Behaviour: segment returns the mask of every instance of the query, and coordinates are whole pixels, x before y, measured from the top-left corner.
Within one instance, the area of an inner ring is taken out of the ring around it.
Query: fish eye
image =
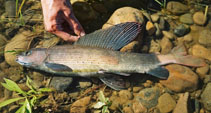
[[[30,50],[25,52],[25,56],[27,56],[31,55],[32,51]]]

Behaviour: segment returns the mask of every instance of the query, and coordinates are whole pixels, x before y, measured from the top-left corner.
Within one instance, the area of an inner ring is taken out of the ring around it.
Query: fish
[[[135,53],[123,52],[117,51],[135,39],[142,30],[143,25],[139,23],[133,22],[127,22],[115,25],[106,29],[101,29],[94,32],[86,35],[82,37],[76,42],[72,45],[58,45],[53,47],[47,48],[33,48],[27,51],[20,54],[16,56],[16,62],[26,67],[50,73],[54,75],[75,77],[97,77],[104,83],[111,88],[116,90],[120,90],[125,88],[124,80],[120,77],[129,76],[134,73],[143,73],[151,75],[157,77],[161,79],[167,79],[169,75],[169,71],[163,66],[174,63],[189,66],[197,67],[204,66],[205,64],[204,60],[200,58],[190,55],[188,55],[184,46],[185,45],[180,45],[172,49],[172,50],[169,54],[145,53]]]

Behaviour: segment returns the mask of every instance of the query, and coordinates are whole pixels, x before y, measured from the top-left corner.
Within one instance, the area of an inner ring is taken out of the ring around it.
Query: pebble
[[[174,110],[173,109],[173,113],[190,113],[188,112],[192,110],[188,109],[189,94],[188,92],[185,93],[180,95],[180,97],[178,101]]]
[[[70,113],[86,113],[86,111],[91,100],[91,96],[87,96],[87,97],[82,98],[76,101],[71,105],[70,109]]]
[[[159,23],[159,27],[162,31],[163,30],[167,27],[165,25],[166,23],[164,17],[160,17]]]
[[[162,47],[158,44],[160,43],[155,42],[155,40],[151,40],[150,48],[149,52],[152,53],[160,52],[161,48]]]
[[[193,16],[193,20],[195,24],[200,25],[204,25],[206,23],[207,19],[204,14],[203,12],[195,12]]]
[[[174,107],[175,109],[176,103],[174,99],[173,99],[169,93],[165,93],[159,97],[158,102],[158,107],[161,113],[167,113],[173,111]]]
[[[180,22],[182,22],[182,23],[191,25],[195,22],[193,22],[193,18],[191,17],[193,17],[191,13],[187,13],[182,15],[179,17]]]
[[[9,67],[9,65],[5,62],[7,61],[4,61],[0,63],[0,69],[2,70],[10,68]]]
[[[160,90],[158,88],[154,87],[152,88],[146,88],[142,90],[136,95],[135,100],[135,101],[139,103],[148,109],[149,109],[156,106],[158,102],[158,99],[160,95]]]
[[[148,35],[153,35],[155,33],[156,29],[156,28],[152,22],[148,21],[146,25],[146,28]]]
[[[167,80],[160,80],[160,83],[167,87],[169,89],[175,92],[184,92],[191,91],[189,92],[196,90],[198,86],[198,75],[193,72],[190,68],[183,66],[175,64],[171,64],[167,66],[166,65],[166,70],[167,68],[169,72],[169,76]]]
[[[204,83],[206,84],[207,83],[211,82],[211,76],[209,75],[205,75]]]
[[[156,23],[154,24],[156,29],[155,36],[159,37],[162,33],[161,32],[160,27],[159,29],[159,25],[160,24]]]
[[[166,9],[174,14],[180,14],[188,12],[188,10],[189,10],[187,6],[179,2],[173,1],[171,1],[167,3],[167,5]]]
[[[92,84],[90,80],[86,79],[83,79],[79,81],[79,85],[81,89],[82,87],[82,89],[90,87]]]
[[[210,39],[211,34],[211,30],[209,29],[205,29],[199,32],[199,36],[198,40],[200,44],[205,45],[203,46],[211,47],[211,37]]]
[[[200,79],[204,79],[206,74],[209,72],[209,65],[205,65],[207,66],[200,67],[196,69],[197,74],[199,75]]]
[[[29,31],[24,31],[22,32],[21,32],[14,36],[10,42],[6,44],[4,51],[5,53],[4,52],[5,59],[8,64],[12,66],[19,66],[19,64],[15,61],[16,57],[13,52],[6,52],[9,51],[13,51],[11,50],[20,51],[26,51],[28,48],[32,40],[30,36],[32,33]]]
[[[72,83],[73,79],[72,77],[60,77],[54,76],[51,81],[50,84],[51,87],[55,88],[58,92],[62,92],[66,90],[70,85]]]
[[[173,45],[169,39],[164,37],[163,37],[160,43],[161,47],[161,54],[166,54],[170,52],[173,47]]]
[[[155,13],[151,15],[151,18],[153,22],[158,22],[159,18],[160,18],[158,14],[156,13]]]
[[[143,90],[143,88],[139,86],[135,87],[137,86],[133,87],[133,92],[135,93],[139,92],[142,88]]]
[[[135,52],[137,49],[139,42],[137,41],[133,41],[131,42],[119,50],[122,52]]]
[[[179,37],[186,35],[190,30],[190,27],[186,25],[182,24],[178,26],[174,29],[174,34]]]
[[[211,98],[210,94],[211,90],[211,83],[208,83],[205,88],[204,91],[203,91],[201,96],[202,102],[204,106],[207,110],[211,111]]]
[[[174,37],[174,34],[168,31],[162,31],[163,35],[167,38],[171,40],[174,39],[175,35]]]
[[[204,47],[201,45],[197,44],[193,46],[192,49],[192,55],[195,56],[203,58],[208,60],[211,61],[211,56],[210,58],[211,54],[211,50]]]
[[[132,108],[134,112],[135,113],[147,113],[147,108],[143,106],[143,104],[137,101],[135,101],[134,103],[133,101]]]
[[[187,42],[192,42],[193,40],[193,38],[191,34],[190,33],[184,36],[184,41]]]
[[[0,35],[0,57],[4,55],[4,47],[7,42],[7,40],[5,36],[1,34]]]
[[[130,91],[126,90],[121,90],[119,93],[119,97],[121,97],[123,99],[131,100],[133,97],[132,93]]]

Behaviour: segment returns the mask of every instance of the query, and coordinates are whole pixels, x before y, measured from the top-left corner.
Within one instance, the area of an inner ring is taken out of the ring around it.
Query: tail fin
[[[172,49],[171,53],[174,57],[176,61],[175,63],[188,66],[197,67],[205,66],[206,64],[204,60],[200,58],[190,55],[187,55],[187,52],[183,44],[181,44],[176,47]]]

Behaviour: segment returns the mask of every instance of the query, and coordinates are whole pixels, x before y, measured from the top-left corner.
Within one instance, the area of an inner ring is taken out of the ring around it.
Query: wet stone
[[[189,106],[189,93],[187,92],[185,93],[180,95],[180,97],[178,101],[174,110],[173,109],[173,113],[188,113],[192,110],[188,108]]]
[[[156,13],[155,13],[151,15],[151,18],[153,22],[158,22],[159,18],[159,15]]]
[[[166,23],[164,17],[160,17],[159,23],[159,27],[162,31],[163,30],[166,28],[165,25]]]
[[[183,22],[181,23],[192,25],[193,23],[192,14],[188,13],[185,14],[180,16],[179,20],[181,21],[179,22]]]
[[[169,39],[171,40],[175,38],[173,37],[175,37],[173,33],[166,31],[162,31],[163,35]]]
[[[76,101],[71,105],[70,109],[70,113],[86,113],[86,111],[88,108],[88,106],[91,100],[91,96],[87,96],[87,97],[82,98]]]
[[[171,64],[165,67],[167,68],[169,72],[169,76],[167,80],[160,80],[161,85],[162,84],[169,89],[175,92],[184,92],[191,91],[189,92],[196,90],[198,86],[198,75],[191,70],[190,68],[183,66],[175,64]]]
[[[162,47],[158,44],[160,43],[158,43],[154,40],[151,40],[151,44],[150,47],[149,52],[152,53],[160,52],[161,48]]]
[[[167,3],[167,5],[166,9],[171,12],[175,14],[181,14],[187,12],[189,10],[187,6],[179,2],[173,1],[171,1]]]
[[[201,79],[204,79],[206,74],[209,72],[209,65],[205,65],[207,66],[200,67],[196,69],[196,71]]]
[[[210,39],[211,34],[211,30],[209,29],[205,29],[199,32],[199,38],[198,39],[199,43],[208,47],[211,47],[211,37]]]
[[[119,92],[119,96],[122,98],[130,100],[134,97],[133,96],[131,92],[127,90],[122,90]]]
[[[195,12],[193,16],[193,19],[194,23],[198,24],[199,25],[204,25],[205,24],[207,19],[204,14],[203,12]]]
[[[174,107],[175,109],[176,104],[175,100],[172,98],[170,94],[166,93],[165,93],[159,97],[158,102],[158,107],[161,113],[167,113],[173,111]]]
[[[201,96],[202,102],[204,106],[207,110],[211,111],[211,98],[210,94],[211,90],[211,83],[208,83],[203,92]]]
[[[4,54],[4,47],[7,41],[6,37],[4,35],[0,34],[0,56],[1,58]]]
[[[155,36],[159,37],[161,34],[162,34],[159,26],[158,23],[156,23],[154,24],[156,29]]]
[[[153,24],[152,22],[148,21],[146,25],[146,29],[149,35],[153,35],[155,33],[156,29],[156,28]]]
[[[79,82],[80,89],[81,88],[87,88],[91,86],[92,84],[90,80],[86,79],[81,79]]]
[[[210,58],[211,54],[211,50],[204,47],[201,45],[197,44],[192,47],[192,52],[193,56],[195,56],[203,58],[208,60],[211,61],[211,56]]]
[[[73,80],[73,78],[71,77],[55,77],[57,76],[53,77],[50,83],[50,86],[56,89],[57,91],[62,92],[69,87]]]
[[[163,37],[160,43],[161,47],[161,54],[166,54],[170,52],[173,47],[173,45],[169,39],[164,37]]]
[[[160,90],[158,88],[154,87],[155,88],[147,88],[142,90],[136,95],[135,100],[135,101],[139,103],[148,109],[149,109],[156,106],[158,102],[158,99],[160,95]]]
[[[190,27],[186,25],[182,24],[178,26],[174,29],[174,34],[179,37],[183,36],[189,32],[190,31]]]

